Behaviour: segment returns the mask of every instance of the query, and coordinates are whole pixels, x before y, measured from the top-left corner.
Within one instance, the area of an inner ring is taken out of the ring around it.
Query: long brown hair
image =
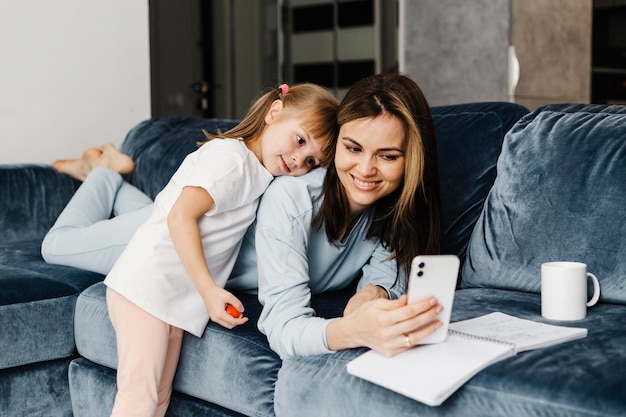
[[[370,76],[353,85],[342,100],[337,113],[337,123],[339,128],[348,122],[363,118],[370,118],[388,114],[398,119],[402,124],[405,136],[405,157],[404,178],[399,188],[376,202],[367,212],[373,212],[372,222],[367,234],[367,238],[378,238],[391,252],[391,257],[396,259],[398,266],[408,271],[413,257],[419,254],[440,254],[442,229],[436,142],[432,117],[428,103],[418,85],[408,76],[397,73]],[[349,204],[335,167],[331,163],[324,180],[324,197],[320,211],[316,217],[315,224],[319,229],[323,223],[329,241],[342,240],[348,235],[351,226]],[[331,155],[334,159],[335,149]]]
[[[336,121],[336,114],[339,103],[337,99],[324,87],[311,83],[302,83],[289,86],[286,93],[279,88],[272,89],[261,94],[253,103],[240,123],[228,131],[214,135],[203,131],[208,140],[221,137],[240,138],[244,140],[251,140],[261,135],[266,126],[265,117],[274,101],[281,100],[284,105],[284,110],[278,117],[299,117],[303,119],[304,127],[318,140],[323,140],[322,152],[326,157],[320,164],[326,167],[331,160],[331,154],[334,148],[337,130]]]

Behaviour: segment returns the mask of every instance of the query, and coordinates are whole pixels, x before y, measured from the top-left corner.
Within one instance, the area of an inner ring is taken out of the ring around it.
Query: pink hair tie
[[[281,95],[286,95],[289,91],[289,86],[286,84],[281,84],[278,88]]]

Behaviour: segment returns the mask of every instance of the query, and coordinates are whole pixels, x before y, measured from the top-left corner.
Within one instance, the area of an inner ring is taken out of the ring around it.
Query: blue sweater
[[[310,295],[344,288],[360,275],[359,288],[369,284],[379,285],[387,290],[392,298],[396,298],[406,290],[402,282],[395,286],[397,266],[395,260],[386,260],[390,254],[377,239],[365,239],[372,218],[366,214],[362,216],[344,242],[328,242],[324,229],[316,230],[312,227],[312,221],[319,209],[322,199],[322,186],[325,170],[317,169],[301,177],[279,177],[272,182],[262,198],[257,212],[256,227],[251,227],[245,239],[228,287],[243,290],[253,290],[258,279],[258,292],[263,308],[258,324],[259,328],[268,338],[271,347],[283,358],[294,356],[329,353],[326,337],[326,328],[330,320],[317,317],[310,305]]]

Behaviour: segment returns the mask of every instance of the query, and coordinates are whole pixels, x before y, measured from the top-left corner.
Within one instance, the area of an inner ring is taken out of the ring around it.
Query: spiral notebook
[[[450,324],[447,338],[443,343],[419,346],[390,358],[385,357],[371,350],[349,362],[346,370],[351,374],[382,386],[430,406],[438,406],[476,374],[490,365],[520,352],[554,345],[568,341],[586,337],[588,329],[582,328],[552,325],[519,318],[499,312],[495,312],[479,317]]]

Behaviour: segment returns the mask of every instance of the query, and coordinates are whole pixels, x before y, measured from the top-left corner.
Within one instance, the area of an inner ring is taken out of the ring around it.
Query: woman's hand
[[[390,357],[414,347],[421,339],[432,333],[442,325],[436,318],[442,309],[435,298],[431,297],[407,305],[407,296],[403,295],[400,299],[395,300],[377,299],[365,302],[355,309],[348,315],[330,323],[327,329],[327,340],[330,350],[339,350],[356,347],[368,347],[387,357]]]
[[[344,317],[350,314],[361,305],[365,302],[380,298],[387,299],[389,298],[389,294],[382,287],[375,285],[366,285],[359,290],[356,294],[351,297],[346,306],[344,310]]]

